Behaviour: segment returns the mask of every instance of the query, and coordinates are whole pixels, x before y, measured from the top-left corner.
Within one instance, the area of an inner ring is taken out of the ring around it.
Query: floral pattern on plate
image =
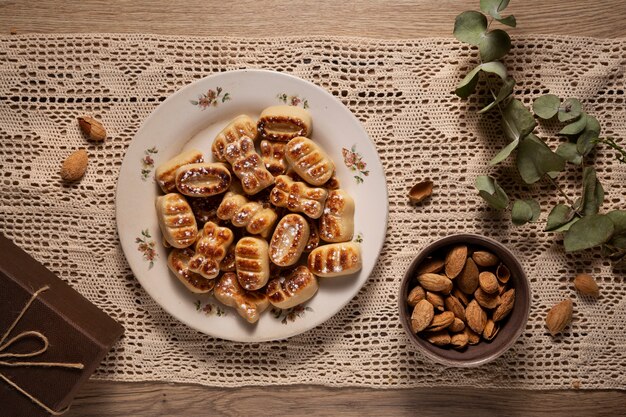
[[[199,95],[197,100],[190,100],[190,103],[195,106],[198,106],[202,111],[209,107],[216,107],[219,103],[223,103],[231,99],[230,93],[225,92],[223,94],[223,89],[220,87],[216,87],[216,90],[210,89],[205,93]]]
[[[155,243],[150,234],[148,229],[141,230],[141,237],[136,237],[137,250],[143,254],[143,260],[149,262],[149,266],[148,269],[150,269],[154,266],[154,262],[158,256],[155,247]]]
[[[152,156],[158,153],[158,149],[154,145],[153,147],[145,150],[144,152],[144,156],[141,161],[142,165],[141,174],[143,182],[147,180],[155,166],[155,162]]]
[[[196,300],[194,304],[197,311],[202,311],[205,315],[210,316],[214,315],[220,317],[228,315],[227,311],[223,310],[221,306],[211,303],[205,303],[203,306],[201,300]]]
[[[364,177],[369,176],[369,170],[366,170],[367,164],[362,158],[361,154],[356,151],[356,145],[353,145],[351,149],[342,148],[342,153],[346,167],[352,171],[358,173],[354,177],[357,183],[360,184],[364,182]]]
[[[278,100],[285,104],[287,104],[293,106],[297,106],[302,105],[303,109],[307,109],[309,108],[309,104],[307,99],[301,98],[297,95],[288,95],[285,93],[281,93],[277,95]]]
[[[275,319],[280,319],[282,324],[286,325],[289,322],[294,322],[298,318],[302,318],[308,310],[310,312],[314,311],[311,307],[307,307],[300,305],[295,307],[291,308],[285,310],[277,308],[272,308],[271,311]]]

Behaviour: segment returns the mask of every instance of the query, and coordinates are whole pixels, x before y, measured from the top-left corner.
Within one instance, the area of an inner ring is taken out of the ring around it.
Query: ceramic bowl
[[[478,366],[494,360],[500,356],[512,346],[524,330],[528,319],[530,307],[530,290],[528,280],[521,265],[511,251],[499,242],[483,236],[471,234],[456,234],[438,240],[429,244],[419,253],[408,268],[400,286],[399,301],[399,309],[400,319],[410,341],[426,356],[436,362],[447,366],[464,367]],[[412,309],[407,302],[407,296],[411,289],[417,285],[417,269],[428,257],[435,256],[443,257],[449,248],[458,244],[467,244],[470,251],[485,250],[495,254],[510,271],[511,275],[508,286],[515,289],[515,303],[512,311],[501,323],[499,332],[492,341],[488,342],[483,339],[478,344],[469,346],[463,350],[456,350],[450,347],[439,347],[429,342],[420,334],[413,333],[410,324]]]

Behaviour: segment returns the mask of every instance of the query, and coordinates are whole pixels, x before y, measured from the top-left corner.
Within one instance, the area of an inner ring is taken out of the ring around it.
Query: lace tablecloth
[[[338,386],[407,387],[438,385],[542,389],[567,388],[626,388],[626,284],[623,272],[615,271],[594,251],[566,256],[558,237],[542,232],[542,223],[520,227],[511,226],[509,215],[488,210],[472,186],[476,176],[490,172],[487,163],[504,144],[496,115],[477,115],[478,99],[460,100],[450,92],[478,55],[453,39],[383,41],[352,38],[299,38],[253,39],[174,37],[143,35],[28,35],[0,37],[0,230],[126,327],[126,334],[98,369],[94,378],[131,381],[156,380],[196,383],[214,386],[268,385],[304,383]],[[126,149],[143,120],[163,100],[184,85],[215,72],[244,68],[263,68],[289,72],[327,88],[357,115],[375,142],[386,171],[390,197],[389,234],[375,271],[357,297],[331,320],[313,330],[284,341],[258,344],[231,343],[199,334],[166,314],[142,289],[129,268],[120,247],[116,230],[114,204],[117,175]],[[478,232],[500,240],[518,255],[532,283],[532,310],[526,330],[511,350],[492,364],[471,370],[451,369],[431,363],[409,345],[398,320],[396,296],[403,272],[419,249],[435,238],[458,232]],[[563,97],[581,97],[586,110],[599,118],[606,134],[624,143],[626,136],[625,88],[626,40],[533,36],[513,39],[514,47],[505,62],[518,82],[515,94],[528,105],[534,97],[549,91]],[[87,145],[91,157],[88,173],[77,185],[64,186],[58,173],[61,160],[73,149],[86,144],[77,127],[76,116],[92,113],[103,120],[110,137],[104,146]],[[609,149],[598,151],[599,177],[607,189],[606,208],[625,208],[626,165],[618,163]],[[506,164],[494,172],[515,197],[542,196],[543,220],[558,194],[546,183],[525,187]],[[549,307],[567,296],[574,300],[574,321],[561,337],[552,338],[543,325]],[[593,302],[577,296],[570,281],[579,270],[593,274],[601,286],[601,297]],[[406,190],[421,177],[435,181],[435,193],[429,202],[415,208],[407,203]],[[577,194],[577,181],[564,181],[573,195]],[[566,176],[574,180],[578,172]]]

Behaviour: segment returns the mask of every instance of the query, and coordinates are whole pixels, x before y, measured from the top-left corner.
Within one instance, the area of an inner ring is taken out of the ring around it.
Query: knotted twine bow
[[[4,334],[0,340],[0,366],[15,367],[58,367],[74,369],[83,369],[84,365],[80,363],[33,362],[24,362],[3,360],[3,358],[28,358],[37,356],[45,352],[49,345],[47,337],[38,331],[25,331],[12,338],[5,343],[5,341],[11,332],[37,297],[37,296],[50,288],[48,286],[44,286],[33,294],[18,316]],[[66,412],[69,408],[69,406],[59,411],[53,410],[29,393],[17,385],[0,372],[0,378],[12,387],[27,397],[37,405],[52,415],[59,416]],[[12,353],[7,351],[12,345],[20,340],[28,338],[34,338],[39,340],[44,344],[39,350],[23,353]]]

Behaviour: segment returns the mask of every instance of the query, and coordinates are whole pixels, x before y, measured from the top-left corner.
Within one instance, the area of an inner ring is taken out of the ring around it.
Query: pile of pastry
[[[165,247],[171,247],[167,264],[177,278],[193,293],[213,293],[214,297],[226,306],[232,307],[251,324],[271,305],[281,309],[292,308],[309,300],[318,291],[318,277],[334,277],[352,274],[361,269],[361,246],[351,241],[354,233],[354,199],[338,185],[333,162],[320,146],[311,140],[312,122],[309,112],[301,108],[290,106],[273,106],[263,110],[258,122],[245,115],[237,116],[214,139],[211,150],[215,162],[207,162],[200,150],[188,150],[159,166],[155,172],[156,180],[165,195],[157,197],[156,208]]]

